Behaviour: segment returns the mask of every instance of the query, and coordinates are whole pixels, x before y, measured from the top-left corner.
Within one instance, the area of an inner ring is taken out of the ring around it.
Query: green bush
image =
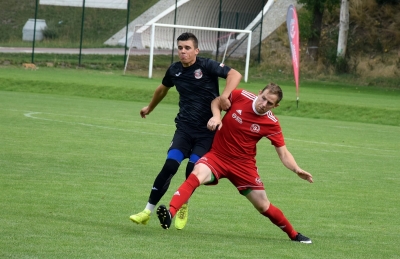
[[[395,5],[400,3],[400,0],[376,0],[377,3],[381,5],[386,4],[393,4]]]
[[[43,31],[43,35],[45,39],[54,39],[58,38],[58,34],[57,30],[49,27],[46,27]]]
[[[345,58],[347,57],[338,56],[337,58],[336,56],[335,66],[335,70],[337,74],[344,74],[349,72],[350,68],[349,64],[348,59]]]

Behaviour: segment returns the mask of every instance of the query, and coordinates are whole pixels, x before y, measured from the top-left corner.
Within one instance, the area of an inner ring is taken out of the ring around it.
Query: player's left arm
[[[222,110],[226,110],[230,108],[231,104],[229,100],[229,97],[232,91],[236,89],[240,82],[242,77],[241,73],[240,73],[236,70],[232,68],[231,68],[228,73],[226,79],[226,84],[224,89],[221,95],[220,96],[220,103]]]
[[[279,147],[275,147],[277,153],[284,166],[294,172],[301,178],[308,181],[308,182],[313,183],[313,179],[311,174],[299,167],[294,158],[287,148],[285,144],[284,146]]]

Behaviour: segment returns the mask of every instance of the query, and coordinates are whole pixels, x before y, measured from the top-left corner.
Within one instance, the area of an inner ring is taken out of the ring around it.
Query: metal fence
[[[0,25],[0,49],[4,52],[19,52],[35,64],[35,54],[49,53],[48,59],[60,61],[75,59],[79,66],[85,63],[85,55],[90,54],[119,55],[121,64],[125,64],[128,53],[131,45],[133,54],[145,55],[149,53],[144,37],[134,38],[135,31],[141,26],[152,22],[236,29],[248,29],[253,30],[255,35],[259,35],[259,41],[256,45],[260,46],[262,26],[262,18],[255,22],[256,17],[263,14],[261,10],[268,0],[250,0],[246,1],[234,0],[193,0],[189,1],[167,0],[158,1],[154,0],[142,1],[142,9],[138,10],[136,1],[125,0],[126,8],[120,9],[93,8],[93,2],[111,2],[99,0],[73,0],[69,2],[80,2],[74,6],[66,6],[41,4],[45,2],[57,2],[58,0],[17,0],[13,1],[1,1],[0,8],[3,21]],[[209,45],[208,50],[213,50],[216,59],[221,59],[221,46],[226,43],[226,35],[217,32],[213,37],[200,35],[199,40]],[[162,33],[166,43],[165,47],[157,49],[156,53],[171,53],[171,62],[174,55],[174,42],[179,33],[175,29]],[[241,47],[239,42],[229,50],[228,57]],[[162,1],[168,8],[161,10],[156,10]],[[260,56],[260,49],[256,49],[258,58]]]

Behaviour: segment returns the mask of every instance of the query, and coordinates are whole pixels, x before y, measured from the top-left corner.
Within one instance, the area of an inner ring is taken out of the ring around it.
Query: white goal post
[[[191,26],[181,25],[165,24],[153,23],[151,26],[151,34],[150,49],[149,72],[149,78],[152,78],[153,62],[154,51],[155,39],[155,26],[162,27],[179,28],[184,29],[203,30],[212,31],[216,31],[232,33],[236,33],[240,34],[235,39],[240,39],[248,33],[247,45],[246,60],[245,68],[244,81],[247,82],[248,78],[249,63],[250,57],[251,44],[252,32],[251,30],[241,30],[235,29],[219,28],[207,27]],[[228,43],[226,47],[228,47]]]

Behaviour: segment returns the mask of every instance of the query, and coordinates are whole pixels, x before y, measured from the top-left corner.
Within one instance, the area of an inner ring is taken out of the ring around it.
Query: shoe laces
[[[178,213],[178,217],[181,219],[184,219],[186,214],[186,209],[182,207],[179,211]]]
[[[138,216],[142,218],[145,218],[150,216],[145,212],[143,211],[139,213]]]

